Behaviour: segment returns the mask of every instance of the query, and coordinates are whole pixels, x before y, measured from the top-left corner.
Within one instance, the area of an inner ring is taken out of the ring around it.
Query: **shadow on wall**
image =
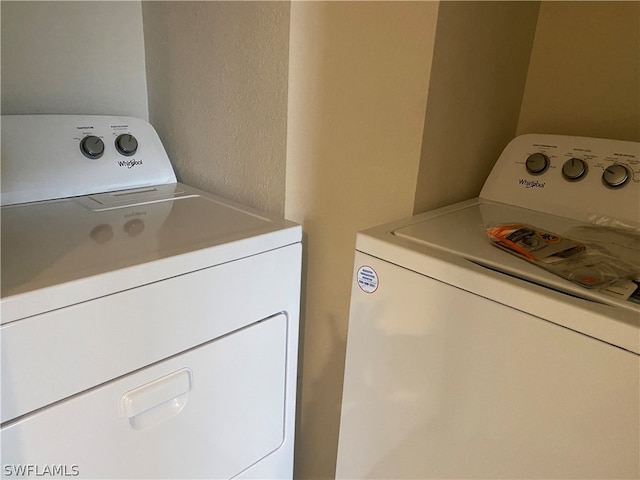
[[[303,232],[303,246],[299,348],[298,359],[298,373],[294,478],[333,479],[335,475],[335,465],[340,417],[346,344],[344,329],[348,323],[348,319],[322,309],[320,316],[322,320],[320,328],[317,321],[319,312],[314,311],[314,300],[309,298],[308,292],[315,290],[313,276],[309,276],[310,264],[309,234]],[[317,359],[319,352],[318,342],[321,336],[322,342],[321,355],[323,360],[321,368],[311,360]],[[349,261],[349,270],[353,262],[352,257]],[[317,242],[311,242],[318,249]]]
[[[304,405],[305,410],[314,414],[302,417],[302,380],[298,386],[298,398],[297,427],[302,430],[309,430],[322,433],[313,437],[311,435],[297,436],[295,458],[294,479],[308,478],[301,475],[299,466],[302,462],[305,466],[305,471],[314,473],[313,479],[335,479],[335,460],[327,463],[326,458],[333,456],[337,448],[335,432],[339,428],[342,394],[342,376],[335,373],[340,372],[344,369],[346,342],[338,335],[339,325],[344,322],[333,316],[329,318],[332,328],[327,329],[335,333],[331,341],[331,351],[328,356],[329,360],[324,366],[323,372],[308,383],[312,385],[305,384],[305,390],[311,400]],[[328,456],[326,452],[318,453],[319,449],[329,448],[333,449]],[[327,423],[332,423],[338,421],[338,425],[334,427],[327,427]],[[334,392],[330,399],[321,392]],[[303,352],[300,356],[302,366]]]
[[[438,2],[292,2],[290,43],[285,216],[302,224],[307,235],[305,283],[302,382],[299,395],[295,475],[297,479],[334,479],[339,430],[345,353],[356,232],[364,228],[412,214],[427,93],[426,89]]]

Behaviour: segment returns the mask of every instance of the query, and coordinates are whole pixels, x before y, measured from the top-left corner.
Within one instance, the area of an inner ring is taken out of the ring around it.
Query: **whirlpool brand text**
[[[141,165],[143,164],[142,160],[135,160],[131,159],[133,160],[129,160],[119,161],[118,163],[120,167],[122,167],[133,168],[134,166]]]
[[[545,182],[540,182],[536,180],[519,179],[519,185],[523,185],[527,188],[544,188],[545,186]]]

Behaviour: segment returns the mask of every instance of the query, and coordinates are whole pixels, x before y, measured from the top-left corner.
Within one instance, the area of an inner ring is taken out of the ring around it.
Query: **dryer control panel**
[[[518,206],[538,211],[585,221],[605,223],[609,222],[631,226],[640,226],[640,143],[634,142],[571,136],[527,134],[518,137],[511,141],[500,156],[483,187],[480,198]]]
[[[83,115],[2,115],[2,205],[10,205],[172,183],[176,182],[175,174],[162,144],[154,128],[146,121],[138,118],[121,116]]]

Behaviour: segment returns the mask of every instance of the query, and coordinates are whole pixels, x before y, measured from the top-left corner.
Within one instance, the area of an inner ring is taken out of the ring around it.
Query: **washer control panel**
[[[152,126],[144,120],[135,117],[78,115],[2,115],[2,205],[8,205],[63,198],[171,183],[176,183],[175,174],[160,139]]]
[[[527,134],[517,137],[509,143],[496,163],[480,194],[481,198],[515,205],[552,214],[591,221],[604,217],[640,226],[640,143],[634,142],[571,136]]]

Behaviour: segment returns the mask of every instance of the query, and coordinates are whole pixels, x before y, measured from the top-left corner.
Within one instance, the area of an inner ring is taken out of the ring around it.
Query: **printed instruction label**
[[[361,266],[357,272],[357,282],[359,287],[366,293],[372,293],[376,291],[378,287],[379,283],[378,276],[374,269],[368,266]]]

